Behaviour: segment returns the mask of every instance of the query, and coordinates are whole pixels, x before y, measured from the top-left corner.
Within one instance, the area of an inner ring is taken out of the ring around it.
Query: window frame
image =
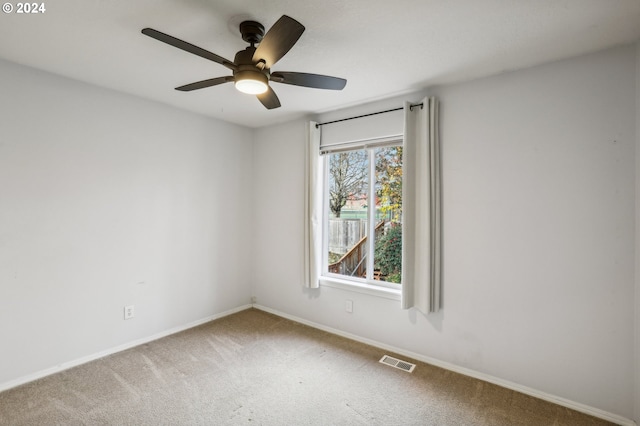
[[[374,200],[376,195],[375,178],[375,166],[376,148],[403,146],[403,135],[394,135],[389,137],[370,139],[323,147],[320,149],[322,175],[322,250],[321,269],[319,279],[321,285],[355,291],[384,297],[400,301],[401,284],[359,277],[350,277],[328,271],[328,251],[329,189],[329,156],[335,153],[360,150],[364,149],[367,153],[368,159],[368,200]],[[376,209],[374,203],[374,209],[367,208],[367,235],[375,236],[375,221]],[[374,256],[367,256],[367,274],[373,272]],[[368,239],[369,253],[374,253],[375,247],[375,238]]]

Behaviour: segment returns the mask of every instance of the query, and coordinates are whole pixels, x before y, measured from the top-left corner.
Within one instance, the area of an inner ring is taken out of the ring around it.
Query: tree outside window
[[[351,278],[372,282],[400,283],[402,263],[402,145],[393,145],[375,148],[365,148],[328,154],[326,174],[327,218],[328,260],[327,271]],[[368,236],[374,235],[373,242]]]

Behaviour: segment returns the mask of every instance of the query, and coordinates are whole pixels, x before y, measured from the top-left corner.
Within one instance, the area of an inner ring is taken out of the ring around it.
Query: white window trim
[[[377,296],[394,300],[401,300],[401,284],[389,283],[382,281],[375,281],[358,278],[346,278],[342,275],[330,273],[325,270],[328,265],[328,235],[326,225],[328,218],[328,166],[328,154],[347,150],[366,149],[403,145],[403,135],[395,135],[359,141],[345,143],[345,149],[340,149],[342,144],[334,144],[331,150],[321,150],[322,156],[322,174],[323,178],[322,189],[323,193],[322,222],[322,268],[319,279],[320,285]],[[368,235],[374,235],[375,221],[369,221]],[[369,160],[370,176],[375,175],[375,163]],[[375,185],[369,185],[369,200],[375,195]],[[367,260],[368,264],[367,270],[372,270],[373,256],[368,256]]]
[[[401,289],[399,288],[395,289],[380,285],[372,285],[365,282],[360,282],[353,280],[344,279],[331,275],[322,275],[319,280],[321,286],[323,286],[345,290],[389,299],[400,301],[401,299]]]

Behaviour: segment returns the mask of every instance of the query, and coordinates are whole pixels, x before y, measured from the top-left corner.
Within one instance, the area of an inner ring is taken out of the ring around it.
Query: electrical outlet
[[[346,300],[345,303],[345,308],[346,312],[351,313],[353,313],[353,301],[351,300]]]
[[[135,309],[134,305],[124,306],[124,320],[131,319],[135,316]]]

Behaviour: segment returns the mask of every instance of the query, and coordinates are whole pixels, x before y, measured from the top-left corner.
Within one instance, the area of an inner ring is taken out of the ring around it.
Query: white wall
[[[634,208],[640,182],[635,172],[639,131],[640,82],[636,66],[640,46],[617,49],[431,91],[441,98],[444,175],[444,311],[431,317],[400,309],[397,301],[326,287],[313,291],[302,288],[303,198],[305,122],[293,122],[253,131],[1,61],[0,65],[0,385],[57,365],[102,351],[246,304],[252,291],[259,304],[330,327],[487,374],[629,418],[633,417],[634,325],[634,243]],[[319,121],[400,106],[400,98],[317,117]],[[136,304],[136,319],[122,321],[122,307]],[[354,300],[354,314],[344,312],[344,299]],[[416,102],[424,93],[416,93],[405,97]]]
[[[635,228],[635,253],[636,257],[635,274],[635,358],[635,390],[634,395],[635,409],[634,413],[636,422],[640,424],[640,173],[638,172],[640,169],[640,41],[636,45],[636,103],[635,107],[636,115],[636,180],[635,195],[636,205]]]
[[[35,373],[211,316],[250,302],[250,232],[252,131],[3,61],[0,61],[0,312],[0,385]],[[132,304],[136,306],[136,318],[123,321],[123,306]]]
[[[442,104],[444,246],[444,311],[428,317],[416,312],[400,310],[398,301],[326,287],[311,291],[302,286],[303,200],[305,127],[302,121],[256,131],[254,194],[260,212],[254,215],[255,252],[254,293],[259,304],[319,324],[499,378],[627,418],[633,418],[634,285],[635,133],[635,47],[624,47],[467,83],[436,88],[430,92],[440,97]],[[369,106],[371,111],[400,106],[398,99]],[[354,312],[348,315],[344,308],[344,299],[354,299]],[[367,106],[342,112],[343,117],[365,112]],[[405,98],[417,102],[422,94],[416,93]],[[327,114],[320,121],[336,116]]]

